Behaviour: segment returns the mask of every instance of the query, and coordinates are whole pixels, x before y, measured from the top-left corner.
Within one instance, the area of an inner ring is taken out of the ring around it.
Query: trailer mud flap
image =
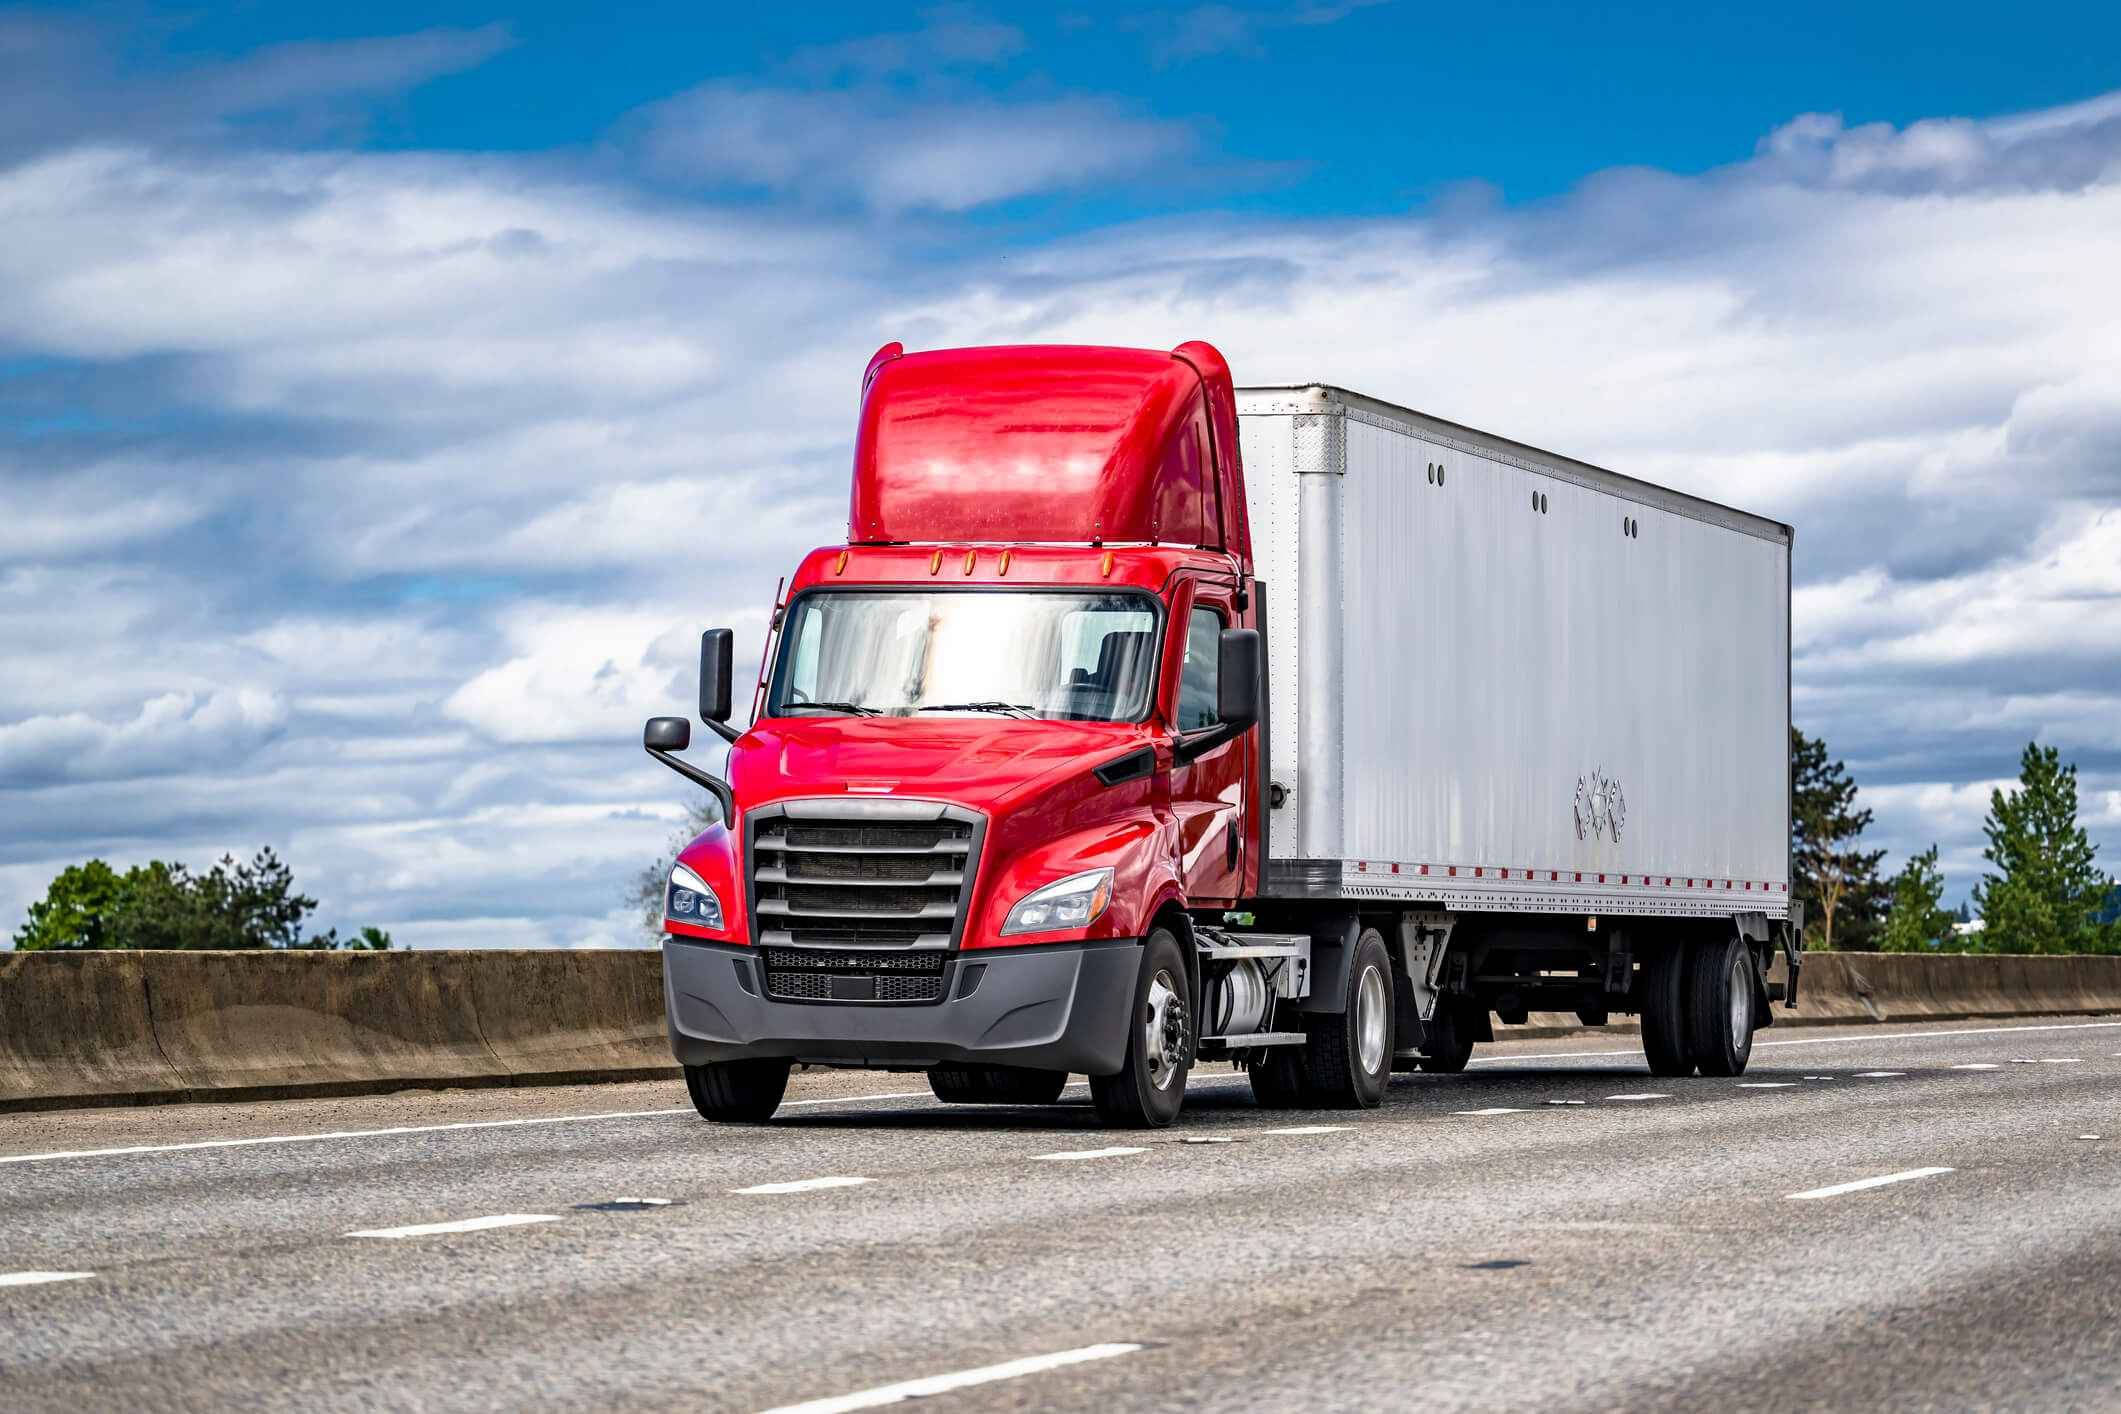
[[[1338,1014],[1346,1009],[1348,973],[1361,929],[1360,916],[1349,914],[1313,921],[1309,929],[1313,941],[1310,995],[1298,1003],[1298,1010],[1308,1014]]]

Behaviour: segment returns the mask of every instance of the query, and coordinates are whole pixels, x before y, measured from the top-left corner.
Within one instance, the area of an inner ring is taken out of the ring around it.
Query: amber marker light
[[[1110,577],[1114,564],[1114,555],[1108,551],[1102,557],[1101,573],[1103,577]]]
[[[1007,575],[1011,559],[1011,552],[1006,549],[1000,553],[998,568],[998,573],[1003,576]]]
[[[977,550],[968,550],[964,559],[963,573],[967,575],[972,573],[976,564]]]
[[[938,574],[942,558],[942,552],[938,550],[932,553],[930,564],[930,571],[931,575]]]
[[[837,555],[834,568],[835,575],[843,574],[848,562],[849,557],[847,552],[843,550]]]

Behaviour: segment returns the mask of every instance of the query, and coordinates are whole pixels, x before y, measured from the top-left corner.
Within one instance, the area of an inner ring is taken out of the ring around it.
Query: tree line
[[[66,868],[52,882],[43,899],[31,906],[25,923],[13,938],[14,948],[24,951],[104,949],[184,949],[389,950],[393,945],[389,933],[371,926],[343,939],[335,929],[305,935],[304,926],[318,901],[295,891],[291,869],[268,846],[244,863],[227,854],[204,873],[193,873],[182,864],[156,861],[119,873],[100,858]]]
[[[1989,870],[1972,892],[1985,926],[1962,934],[1953,925],[1967,920],[1942,907],[1945,886],[1934,842],[1889,876],[1880,871],[1885,850],[1866,848],[1863,838],[1873,813],[1857,803],[1858,788],[1841,761],[1831,759],[1824,742],[1791,728],[1793,896],[1804,905],[1806,947],[1852,950],[2023,953],[2121,952],[2121,896],[2114,877],[2097,867],[2097,850],[2079,820],[2076,767],[2062,763],[2057,748],[2026,745],[2015,790],[1993,789],[1984,829]]]

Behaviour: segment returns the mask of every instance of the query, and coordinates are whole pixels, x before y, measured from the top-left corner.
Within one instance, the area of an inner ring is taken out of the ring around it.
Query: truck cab
[[[1214,1000],[1204,1007],[1203,932],[1259,889],[1263,779],[1256,727],[1262,697],[1261,594],[1252,571],[1230,370],[1212,347],[1193,343],[1167,354],[1112,348],[993,348],[914,354],[887,345],[865,370],[847,543],[811,551],[777,607],[753,723],[729,730],[728,634],[710,631],[703,646],[703,720],[731,739],[725,776],[712,781],[724,817],[681,851],[666,899],[666,991],[671,1040],[704,1113],[729,1120],[770,1114],[792,1063],[927,1070],[943,1098],[1052,1100],[1071,1071],[1089,1075],[1099,1111],[1116,1123],[1163,1124],[1174,1118]],[[1306,967],[1308,939],[1286,938],[1279,957],[1251,961],[1243,1018],[1257,1034],[1271,974],[1294,996]],[[673,717],[650,723],[649,748],[675,762],[689,725]]]

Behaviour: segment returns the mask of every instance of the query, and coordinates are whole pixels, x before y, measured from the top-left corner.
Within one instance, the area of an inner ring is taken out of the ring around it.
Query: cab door
[[[1190,903],[1232,902],[1242,894],[1250,732],[1181,765],[1175,765],[1171,776],[1172,810],[1178,825],[1183,878]],[[1219,636],[1224,627],[1242,626],[1236,606],[1236,583],[1196,577],[1179,600],[1182,617],[1175,620],[1171,637],[1179,657],[1167,720],[1177,738],[1217,724]]]

